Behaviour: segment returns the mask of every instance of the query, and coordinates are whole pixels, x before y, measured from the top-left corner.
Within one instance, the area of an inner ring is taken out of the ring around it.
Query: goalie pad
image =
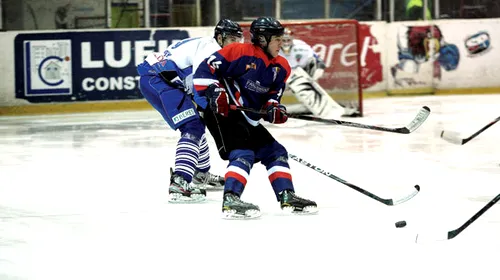
[[[292,92],[299,101],[315,116],[323,118],[336,118],[340,117],[345,113],[345,109],[331,98],[328,94],[319,84],[314,81],[306,71],[299,67],[293,69],[290,77],[287,82],[287,85]]]
[[[325,64],[321,61],[316,56],[311,57],[308,62],[305,68],[303,68],[315,82],[323,76],[324,72]]]

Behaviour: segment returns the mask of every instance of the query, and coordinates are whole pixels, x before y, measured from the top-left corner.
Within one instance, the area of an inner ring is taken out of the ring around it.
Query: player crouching
[[[207,187],[222,187],[224,179],[209,172],[211,166],[209,148],[205,134],[205,125],[192,101],[192,75],[199,63],[214,52],[226,46],[241,40],[243,33],[239,24],[228,19],[221,19],[214,30],[214,37],[210,36],[198,38],[187,38],[170,46],[162,52],[154,52],[148,55],[144,61],[136,67],[140,77],[140,90],[146,100],[157,110],[172,129],[180,132],[180,138],[177,143],[175,155],[175,166],[171,173],[169,191],[169,202],[176,203],[192,203],[205,201]]]

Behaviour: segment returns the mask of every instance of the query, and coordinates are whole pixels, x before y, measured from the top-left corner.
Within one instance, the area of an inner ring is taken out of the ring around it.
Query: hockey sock
[[[268,177],[271,184],[275,193],[277,200],[279,200],[279,193],[285,190],[289,190],[294,191],[290,169],[286,156],[281,156],[276,159],[265,165],[268,173]]]
[[[187,182],[191,182],[195,169],[197,165],[200,152],[199,143],[199,138],[191,134],[187,133],[183,133],[177,144],[176,150],[175,161],[175,173],[183,177]]]
[[[206,139],[205,134],[201,138],[199,150],[200,148],[197,167],[196,167],[198,171],[204,173],[209,171],[210,167],[210,162],[209,147]]]
[[[229,158],[230,162],[227,168],[225,176],[225,182],[224,193],[231,192],[235,193],[239,196],[241,195],[247,182],[248,177],[254,161],[254,155],[252,151],[246,150],[234,150],[230,153]]]

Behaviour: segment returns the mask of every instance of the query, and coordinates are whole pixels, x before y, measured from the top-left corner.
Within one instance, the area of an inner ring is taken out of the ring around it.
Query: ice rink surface
[[[466,137],[499,116],[500,95],[462,96],[365,99],[365,117],[346,120],[395,128],[407,125],[425,104],[433,110],[425,124],[412,134],[404,135],[291,120],[284,125],[266,125],[277,139],[291,152],[344,179],[384,198],[405,196],[415,184],[421,185],[422,191],[411,200],[398,206],[386,206],[295,162],[290,160],[297,195],[318,201],[319,214],[311,216],[290,216],[282,213],[270,187],[264,166],[257,164],[252,171],[242,199],[259,205],[263,213],[261,219],[242,221],[220,219],[222,192],[210,192],[206,203],[194,205],[176,205],[167,203],[167,189],[178,133],[170,130],[156,112],[152,111],[28,117],[0,117],[0,280],[85,280],[270,279],[498,279],[500,239],[500,205],[495,205],[455,239],[439,242],[415,243],[416,234],[444,234],[462,224],[500,192],[500,124],[495,125],[467,144],[459,147],[439,139],[441,129],[457,131]],[[213,141],[209,136],[212,159],[212,171],[222,175],[227,163],[219,159]],[[396,229],[394,223],[406,219],[408,226]]]

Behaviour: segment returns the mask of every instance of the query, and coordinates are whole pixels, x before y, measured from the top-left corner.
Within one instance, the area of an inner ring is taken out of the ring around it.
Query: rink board
[[[0,86],[0,115],[12,115],[150,109],[138,89],[136,67],[149,52],[161,50],[185,38],[211,36],[213,27],[184,28],[89,30],[4,32],[0,34],[4,56],[0,57],[0,68],[2,75]],[[479,20],[444,20],[428,22],[364,22],[359,25],[360,59],[362,68],[360,82],[363,87],[363,98],[409,95],[480,94],[500,92],[500,66],[491,62],[500,60],[500,53],[495,49],[500,43],[500,19],[483,19]],[[349,64],[352,57],[352,39],[339,38],[337,42],[327,42],[311,45],[328,66],[342,77],[344,66]],[[293,96],[285,95],[282,103],[289,104],[297,103]],[[336,92],[330,90],[334,97]]]

